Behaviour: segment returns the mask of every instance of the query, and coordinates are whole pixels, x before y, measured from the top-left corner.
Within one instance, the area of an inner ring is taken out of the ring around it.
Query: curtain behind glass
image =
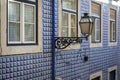
[[[9,12],[8,16],[9,20],[8,18],[9,22],[9,25],[8,23],[9,27],[9,41],[20,41],[20,4],[19,3],[9,2]]]
[[[35,23],[34,18],[34,13],[35,15],[34,11],[34,7],[29,5],[25,5],[25,14],[24,12],[25,20],[25,29],[24,34],[25,32],[24,36],[25,34],[25,41],[34,41],[34,28],[35,24],[34,21]]]
[[[77,3],[76,5],[77,1],[78,0],[63,0],[63,9],[67,9],[76,11]]]

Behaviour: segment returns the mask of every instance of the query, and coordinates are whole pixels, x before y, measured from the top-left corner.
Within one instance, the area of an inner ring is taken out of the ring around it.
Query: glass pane
[[[66,27],[62,27],[62,37],[68,37],[68,28]]]
[[[96,40],[99,41],[100,41],[100,31],[97,31],[96,34]]]
[[[91,36],[92,41],[91,39],[92,43],[96,42],[95,41],[95,24],[94,22],[93,26],[94,24]]]
[[[62,25],[64,26],[68,26],[68,13],[64,13],[63,11],[62,18]]]
[[[20,41],[20,24],[18,23],[13,23],[9,22],[9,41]]]
[[[34,25],[29,24],[25,24],[25,41],[34,41]]]
[[[116,40],[116,29],[115,22],[113,22],[113,40]]]
[[[112,41],[112,36],[113,30],[112,21],[110,21],[110,41]]]
[[[65,36],[67,37],[68,35],[68,14],[63,12],[62,17],[62,36],[66,37]]]
[[[115,41],[116,39],[116,29],[115,22],[114,21],[110,21],[110,41]]]
[[[76,37],[76,28],[71,28],[71,37]]]
[[[25,13],[24,14],[25,18],[25,22],[34,23],[34,7],[29,5],[25,5]]]
[[[76,33],[76,15],[71,15],[71,37],[75,37]]]
[[[116,40],[116,34],[117,33],[113,32],[113,40]]]
[[[8,7],[9,11],[9,21],[20,21],[20,4],[18,3],[13,2],[9,2],[9,9]]]
[[[100,17],[101,11],[101,5],[93,2],[92,1],[91,8],[92,15]]]
[[[99,41],[100,41],[100,19],[96,19],[96,27],[95,25],[96,29],[96,34],[95,32],[96,36],[96,40]]]
[[[116,20],[116,10],[110,9],[110,19],[115,20]]]
[[[63,5],[63,9],[75,10],[76,11],[77,4],[77,0],[63,0],[63,4],[61,5]]]
[[[116,80],[116,70],[112,71],[110,73],[110,80]]]

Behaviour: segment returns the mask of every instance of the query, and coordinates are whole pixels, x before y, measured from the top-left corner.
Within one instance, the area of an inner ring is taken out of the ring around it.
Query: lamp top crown
[[[84,18],[89,17],[88,14],[89,13],[84,13],[84,17],[83,15]]]

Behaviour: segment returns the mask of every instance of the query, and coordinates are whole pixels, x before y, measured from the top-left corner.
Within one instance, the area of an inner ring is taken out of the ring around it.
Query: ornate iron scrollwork
[[[85,38],[86,39],[88,37],[56,37],[55,40],[55,48],[60,49],[64,49],[70,45],[72,43],[82,43],[82,39]]]

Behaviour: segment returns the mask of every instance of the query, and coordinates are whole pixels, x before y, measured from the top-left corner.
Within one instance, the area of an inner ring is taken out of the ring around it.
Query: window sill
[[[28,46],[30,45],[23,46],[25,45],[21,46],[23,45],[19,46],[8,46],[2,45],[1,55],[14,55],[23,54],[36,53],[42,52],[42,45],[34,45]]]
[[[109,41],[108,46],[117,46],[117,42],[110,42]]]
[[[102,47],[102,43],[90,43],[90,48]]]
[[[90,75],[90,80],[92,80],[97,77],[100,77],[100,80],[102,80],[102,71],[101,71],[94,73]]]

